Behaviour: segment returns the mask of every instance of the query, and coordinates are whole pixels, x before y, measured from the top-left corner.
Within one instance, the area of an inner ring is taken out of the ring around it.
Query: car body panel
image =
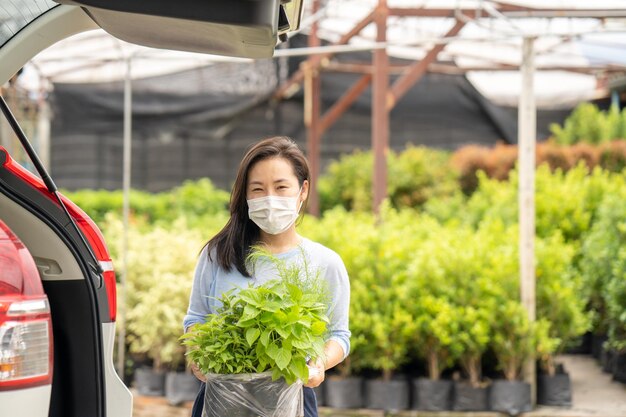
[[[47,417],[51,394],[51,384],[42,386],[24,389],[7,391],[0,391],[0,416],[5,417]]]
[[[115,370],[113,360],[113,353],[115,342],[115,322],[111,323],[102,323],[102,331],[104,351],[104,363],[106,390],[106,408],[108,417],[131,417],[132,413],[133,398],[129,389],[125,386]]]

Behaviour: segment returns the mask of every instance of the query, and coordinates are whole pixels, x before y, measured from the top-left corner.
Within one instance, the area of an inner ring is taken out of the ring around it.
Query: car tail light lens
[[[42,287],[35,263],[26,248],[4,223],[0,221],[0,391],[52,384],[53,352],[52,329],[49,304]]]
[[[109,306],[110,320],[115,322],[116,316],[116,283],[115,274],[110,256],[103,237],[98,227],[88,215],[74,203],[61,194],[61,198],[74,220],[89,243],[96,257],[99,261],[104,271],[104,278]],[[10,157],[7,153],[4,164],[4,168],[37,190],[58,205],[56,198],[47,189],[42,180],[21,166]],[[0,152],[8,152],[4,148],[0,147]]]

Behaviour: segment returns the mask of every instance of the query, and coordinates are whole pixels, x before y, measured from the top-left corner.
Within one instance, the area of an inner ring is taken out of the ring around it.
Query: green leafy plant
[[[427,361],[429,374],[429,378],[433,380],[440,380],[442,371],[451,366],[459,354],[459,345],[455,343],[455,335],[459,332],[458,319],[454,306],[446,299],[442,297],[437,297],[427,294],[415,299],[414,322],[411,331],[415,347],[419,356]]]
[[[526,359],[532,355],[536,346],[534,326],[528,317],[528,313],[518,301],[507,299],[502,299],[493,313],[492,327],[493,335],[491,346],[496,356],[498,365],[507,380],[512,381],[519,379],[522,367]]]
[[[452,194],[457,188],[455,169],[450,166],[448,153],[438,150],[422,147],[409,146],[399,154],[392,151],[387,153],[388,179],[388,192],[391,205],[396,208],[407,207],[419,207],[432,197]],[[324,211],[341,204],[345,209],[371,211],[372,191],[373,155],[371,151],[364,152],[358,151],[351,154],[342,156],[339,161],[332,162],[327,171],[319,180],[319,187],[321,206]]]
[[[126,287],[117,286],[119,292],[125,291],[125,324],[127,331],[127,342],[130,352],[136,356],[146,356],[152,360],[154,369],[158,371],[165,368],[176,369],[177,365],[184,361],[184,351],[177,340],[180,334],[180,327],[187,309],[197,251],[202,246],[203,236],[197,230],[189,230],[183,218],[178,220],[167,229],[162,227],[143,229],[132,224],[128,232],[128,246],[127,265],[122,264],[122,240],[123,226],[119,217],[109,214],[105,220],[104,232],[118,273],[126,274]]]
[[[256,265],[260,262],[269,262],[276,268],[279,278],[260,286],[232,290],[222,295],[220,307],[215,315],[208,315],[205,323],[194,326],[192,330],[181,337],[183,344],[190,348],[188,355],[204,373],[230,374],[272,372],[272,380],[283,377],[289,385],[299,379],[307,383],[309,375],[306,359],[323,357],[325,336],[328,332],[327,301],[327,292],[317,274],[309,270],[307,266],[294,263],[288,264],[264,251],[256,250],[249,258],[249,265]]]
[[[607,111],[600,110],[596,105],[589,103],[583,103],[578,105],[566,120],[562,126],[555,124],[550,125],[550,129],[558,143],[565,144],[573,144],[583,141],[596,144],[619,138],[626,138],[626,111],[620,111],[617,106],[613,106]]]
[[[481,308],[477,308],[470,306],[457,306],[456,315],[458,322],[459,331],[456,336],[457,343],[459,346],[459,361],[463,369],[469,377],[469,381],[472,386],[479,387],[481,382],[482,356],[487,349],[491,340],[491,331],[489,323],[489,319],[492,309],[485,306]]]
[[[149,224],[158,223],[162,225],[172,224],[178,217],[185,217],[188,225],[193,227],[200,226],[208,218],[227,212],[229,195],[226,191],[218,189],[207,177],[194,181],[190,180],[186,181],[181,185],[170,190],[158,193],[151,193],[131,189],[130,198],[131,215],[135,218],[140,218]],[[110,191],[104,190],[80,190],[71,192],[62,192],[81,207],[97,224],[102,225],[108,213],[121,215],[123,203],[123,194],[121,190]]]

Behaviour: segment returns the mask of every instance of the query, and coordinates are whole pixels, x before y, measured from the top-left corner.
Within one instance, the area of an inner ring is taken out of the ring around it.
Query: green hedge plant
[[[422,205],[432,197],[450,195],[458,189],[456,172],[449,163],[449,154],[443,151],[422,147],[409,146],[399,153],[390,150],[387,155],[388,179],[388,194],[391,205],[396,208],[407,207],[418,207]],[[370,211],[372,202],[372,178],[374,158],[371,151],[365,152],[357,151],[352,154],[344,155],[337,161],[331,163],[326,172],[319,180],[319,188],[321,207],[323,211],[339,205],[349,210]]]

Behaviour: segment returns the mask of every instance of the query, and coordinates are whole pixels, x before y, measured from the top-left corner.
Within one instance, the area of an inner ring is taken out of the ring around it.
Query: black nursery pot
[[[425,378],[413,379],[413,404],[412,408],[416,410],[433,411],[442,411],[451,410],[452,406],[452,381],[448,380],[433,380]]]
[[[622,383],[626,383],[626,353],[613,354],[613,379]]]
[[[362,408],[364,403],[363,398],[363,379],[359,377],[339,378],[334,378],[332,377],[325,380],[325,401],[327,407],[342,409],[358,408]]]
[[[537,374],[537,403],[542,405],[555,406],[571,406],[572,402],[571,381],[568,373],[560,373],[552,376],[545,374]]]
[[[409,383],[406,379],[401,379],[386,381],[378,379],[365,380],[365,392],[366,408],[371,409],[379,409],[393,411],[409,409]]]
[[[453,392],[453,410],[458,411],[485,411],[489,409],[489,387],[474,387],[470,384],[466,382],[455,382]]]
[[[188,401],[194,401],[198,393],[201,382],[192,374],[184,372],[169,372],[166,374],[165,385],[165,395],[167,400],[170,405],[178,405]]]
[[[605,334],[598,335],[594,334],[592,337],[592,346],[591,353],[594,358],[599,359],[601,358],[604,343],[606,342],[608,338]]]
[[[156,372],[149,368],[137,368],[135,372],[134,380],[135,386],[139,395],[150,396],[163,396],[165,391],[165,372]]]
[[[602,367],[603,372],[608,373],[612,373],[613,371],[613,365],[615,357],[614,351],[603,346],[600,358],[600,362]]]
[[[497,380],[492,383],[489,395],[490,405],[491,410],[505,412],[512,415],[516,415],[525,412],[531,411],[531,389],[530,384],[520,381]]]

